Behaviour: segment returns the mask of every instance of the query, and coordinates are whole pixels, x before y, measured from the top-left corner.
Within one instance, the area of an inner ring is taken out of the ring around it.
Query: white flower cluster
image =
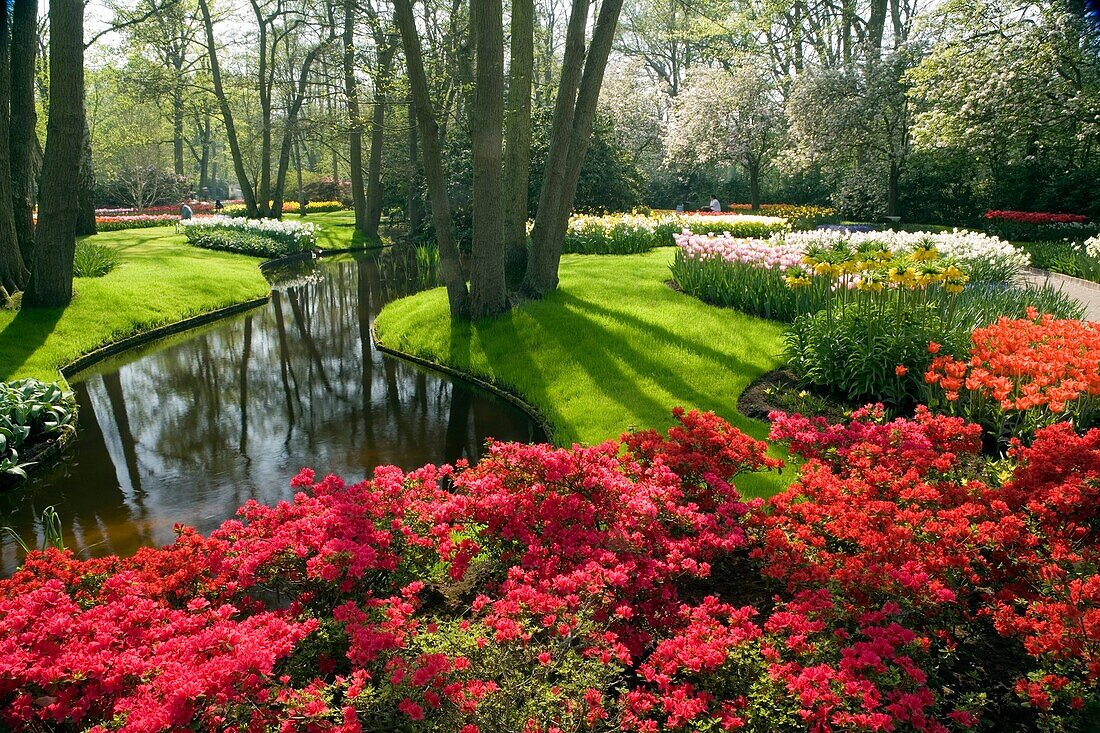
[[[1081,246],[1083,251],[1087,256],[1095,258],[1100,258],[1100,234],[1084,241]]]
[[[949,232],[851,232],[824,230],[794,232],[784,235],[774,235],[771,241],[776,244],[796,245],[803,248],[818,247],[832,248],[841,244],[854,249],[868,243],[882,244],[895,254],[908,254],[919,248],[934,247],[942,256],[967,264],[972,274],[987,272],[992,279],[1009,281],[1031,262],[1027,252],[1000,238],[977,232],[955,229]]]
[[[301,248],[312,246],[316,239],[317,226],[311,223],[288,220],[266,219],[248,219],[241,217],[230,217],[221,215],[184,220],[180,222],[181,226],[192,228],[228,229],[266,236],[277,240],[295,244]]]

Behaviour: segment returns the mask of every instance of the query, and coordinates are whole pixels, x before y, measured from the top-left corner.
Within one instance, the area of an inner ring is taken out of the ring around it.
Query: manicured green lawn
[[[736,402],[743,389],[757,376],[778,367],[783,329],[779,324],[710,306],[667,287],[672,248],[662,248],[639,256],[568,256],[562,257],[560,288],[545,300],[526,303],[498,320],[456,325],[450,322],[444,289],[435,289],[387,305],[375,323],[378,337],[389,346],[475,374],[522,396],[553,424],[556,444],[593,443],[617,436],[631,427],[664,429],[672,423],[671,409],[677,405],[714,411],[754,437],[764,438],[768,428],[737,413]],[[737,484],[748,495],[769,495],[787,484],[792,472],[744,477]]]
[[[74,299],[66,309],[0,310],[0,379],[35,377],[47,380],[58,379],[57,368],[103,345],[155,327],[266,295],[270,287],[260,271],[258,258],[205,250],[187,245],[183,236],[174,234],[172,227],[157,227],[96,234],[95,241],[116,247],[121,255],[120,265],[103,278],[76,278]]]

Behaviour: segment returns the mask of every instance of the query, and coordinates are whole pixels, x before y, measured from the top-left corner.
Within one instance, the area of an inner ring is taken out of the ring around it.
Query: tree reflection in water
[[[38,536],[37,516],[45,506],[54,505],[63,520],[66,544],[82,554],[131,553],[139,546],[172,542],[176,523],[190,524],[208,533],[250,498],[268,504],[293,496],[288,481],[304,465],[359,481],[378,465],[395,464],[406,468],[477,457],[487,438],[530,441],[544,438],[529,418],[513,406],[466,384],[376,352],[370,341],[370,323],[386,302],[418,290],[414,258],[407,249],[338,257],[283,270],[269,304],[239,316],[155,344],[86,372],[73,381],[80,408],[80,432],[64,459],[32,475],[31,481],[0,496],[0,525],[10,525],[27,540]],[[13,541],[3,538],[0,553],[3,572],[10,573],[20,559]]]

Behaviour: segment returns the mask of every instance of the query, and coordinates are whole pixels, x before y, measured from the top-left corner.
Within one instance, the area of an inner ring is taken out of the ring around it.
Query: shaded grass
[[[104,277],[74,279],[74,300],[64,309],[0,310],[0,379],[34,377],[51,381],[58,378],[57,368],[90,351],[133,334],[241,302],[265,296],[270,288],[260,272],[258,259],[240,255],[204,250],[188,245],[183,236],[174,234],[171,226],[107,232],[94,237],[95,243],[112,247],[119,255],[119,265]]]
[[[765,438],[768,426],[737,413],[737,398],[754,378],[779,366],[784,328],[779,324],[708,305],[667,287],[672,250],[665,248],[637,256],[563,256],[560,271],[561,287],[544,300],[525,303],[497,320],[451,324],[444,289],[436,289],[390,303],[375,321],[379,338],[389,346],[472,373],[520,395],[550,420],[556,444],[597,443],[635,427],[665,429],[674,422],[670,411],[675,405],[713,411],[754,437]],[[790,470],[781,475],[761,474],[738,478],[737,485],[746,495],[770,495],[789,483]]]

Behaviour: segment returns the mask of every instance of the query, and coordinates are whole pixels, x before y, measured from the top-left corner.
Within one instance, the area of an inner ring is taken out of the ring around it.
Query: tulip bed
[[[820,230],[776,236],[767,241],[683,235],[677,238],[679,249],[671,268],[676,283],[686,292],[711,303],[733,307],[752,314],[793,323],[786,340],[786,356],[794,373],[807,383],[853,400],[880,399],[895,408],[910,408],[922,395],[922,376],[932,359],[925,349],[930,340],[946,344],[953,353],[964,350],[971,331],[1005,317],[1022,318],[1031,306],[1061,318],[1080,318],[1081,306],[1050,287],[1020,289],[1011,284],[1028,262],[1028,254],[999,239],[971,232],[913,233]]]
[[[575,215],[570,220],[563,245],[563,252],[578,254],[637,254],[657,247],[674,245],[674,235],[681,233],[708,234],[723,234],[742,237],[766,237],[790,229],[785,219],[769,216],[753,216],[728,214],[653,212],[648,214]]]
[[[238,252],[255,256],[280,257],[302,251],[315,245],[318,228],[313,224],[272,219],[260,219],[256,220],[224,216],[210,216],[180,222],[189,243],[204,248]]]
[[[1095,529],[1100,501],[1100,430],[1077,436],[1065,423],[1040,430],[1030,448],[1016,447],[1004,482],[992,482],[977,456],[979,427],[921,410],[914,419],[885,422],[880,412],[863,409],[846,425],[776,414],[772,435],[807,460],[795,485],[769,502],[743,500],[735,487],[739,474],[775,468],[764,447],[709,413],[675,411],[678,423],[665,434],[645,430],[587,449],[497,443],[477,466],[377,469],[372,480],[355,485],[302,471],[295,500],[271,508],[250,503],[208,538],[182,527],[176,544],[123,557],[80,560],[58,549],[32,553],[21,570],[0,584],[0,722],[18,729],[155,731],[188,729],[337,731],[388,730],[491,732],[773,730],[853,731],[1078,730],[1100,712],[1095,688],[1100,672],[1100,550]]]
[[[1089,221],[1087,216],[1077,214],[991,210],[984,214],[986,230],[991,234],[1015,241],[1026,241],[1030,242],[1067,240],[1080,241],[1100,234],[1100,225]]]

